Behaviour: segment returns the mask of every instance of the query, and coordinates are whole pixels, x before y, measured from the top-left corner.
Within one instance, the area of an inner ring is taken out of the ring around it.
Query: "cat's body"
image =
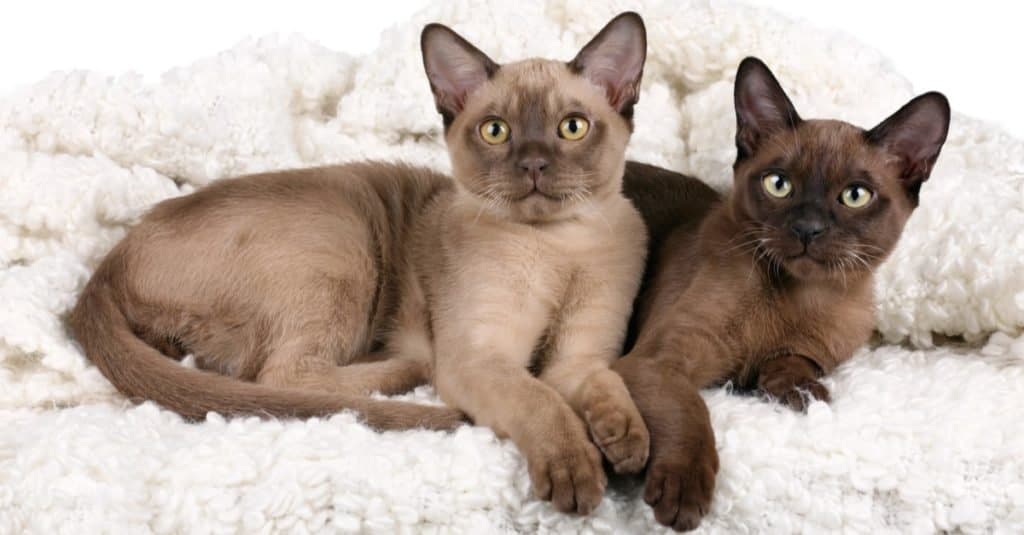
[[[920,96],[869,132],[836,120],[801,120],[768,68],[752,57],[742,62],[736,80],[737,148],[733,192],[725,199],[697,180],[647,166],[629,165],[624,188],[643,214],[653,237],[651,264],[633,318],[634,341],[627,355],[616,363],[648,426],[652,440],[645,495],[659,522],[679,530],[694,529],[709,509],[718,465],[714,434],[699,389],[731,380],[739,387],[753,389],[801,410],[809,398],[828,400],[828,391],[817,379],[850,357],[868,339],[873,328],[872,273],[894,247],[943,144],[949,121],[948,102],[936,92]]]
[[[642,217],[621,192],[622,173],[646,47],[642,20],[633,13],[617,17],[569,63],[536,59],[499,66],[451,30],[429,24],[421,37],[425,67],[443,120],[455,179],[408,166],[368,163],[266,174],[222,181],[193,194],[159,204],[108,255],[85,288],[68,322],[86,353],[118,389],[134,399],[149,399],[196,419],[210,411],[304,417],[355,408],[374,427],[394,429],[422,426],[445,429],[460,423],[462,413],[512,439],[526,456],[535,492],[565,511],[589,512],[601,499],[605,484],[601,450],[619,472],[641,470],[648,454],[647,430],[620,377],[609,369],[620,349],[647,252]],[[452,409],[370,399],[369,392],[399,393],[429,380]],[[187,369],[168,359],[193,352],[202,371]]]
[[[219,181],[193,194],[164,201],[153,208],[107,256],[89,282],[70,318],[70,325],[89,356],[122,392],[134,399],[152,399],[190,418],[203,418],[208,411],[302,417],[329,414],[347,408],[360,410],[370,425],[383,428],[452,427],[461,421],[458,411],[364,399],[371,390],[400,393],[428,380],[428,368],[413,361],[395,361],[389,370],[359,361],[372,361],[383,348],[399,304],[400,278],[415,251],[405,245],[429,219],[421,217],[453,194],[451,179],[429,171],[396,165],[356,164],[338,167],[265,174]],[[193,352],[198,366],[220,374],[200,374],[169,361]]]
[[[644,332],[645,344],[672,346],[672,340],[688,328],[712,332],[718,351],[727,358],[713,368],[693,371],[708,376],[701,384],[730,381],[743,388],[752,387],[761,363],[785,352],[808,356],[824,371],[833,370],[870,336],[873,326],[871,273],[852,275],[846,283],[798,281],[758,264],[751,255],[756,255],[751,246],[743,246],[746,227],[735,220],[725,200],[700,180],[660,169],[654,171],[674,177],[672,182],[652,191],[661,191],[660,200],[642,200],[633,196],[634,182],[644,182],[653,170],[631,163],[627,167],[625,178],[626,193],[644,214],[670,207],[676,209],[677,219],[660,223],[646,218],[650,233],[661,232],[657,255],[663,262],[654,261],[642,295],[638,297],[631,328],[635,333]],[[645,347],[643,351],[656,351],[659,347]],[[666,200],[674,194],[676,201]]]

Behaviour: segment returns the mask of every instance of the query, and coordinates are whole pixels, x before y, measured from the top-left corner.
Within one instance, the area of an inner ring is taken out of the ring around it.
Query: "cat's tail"
[[[89,358],[118,390],[133,401],[152,400],[188,419],[197,420],[204,418],[208,412],[227,414],[247,414],[280,417],[303,417],[325,416],[344,410],[356,410],[370,427],[382,430],[421,428],[449,430],[465,422],[463,414],[455,409],[389,400],[377,400],[369,397],[266,386],[180,365],[137,336],[112,296],[109,286],[98,276],[93,276],[68,319],[75,336]]]

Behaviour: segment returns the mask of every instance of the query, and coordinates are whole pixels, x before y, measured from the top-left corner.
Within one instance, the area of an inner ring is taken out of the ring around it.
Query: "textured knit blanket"
[[[62,320],[93,268],[138,216],[154,203],[230,175],[367,158],[399,159],[447,170],[448,161],[419,54],[419,30],[430,20],[448,23],[500,62],[534,55],[569,59],[614,13],[636,8],[647,20],[650,47],[629,157],[699,176],[723,191],[730,187],[734,128],[731,81],[740,58],[757,54],[773,68],[804,117],[838,117],[869,128],[923,90],[893,71],[883,55],[845,37],[829,34],[749,5],[695,1],[637,3],[596,0],[528,1],[442,1],[385,33],[375,52],[354,58],[297,36],[251,40],[148,81],[136,75],[62,71],[0,99],[0,533],[513,532],[557,531],[644,532],[659,529],[632,479],[617,480],[590,518],[563,515],[531,496],[524,461],[513,445],[483,428],[467,426],[455,432],[372,432],[350,414],[306,421],[209,418],[193,425],[152,404],[133,406],[116,393],[69,338]],[[1024,532],[1024,143],[972,118],[955,114],[948,142],[895,253],[878,273],[877,340],[826,380],[835,401],[813,404],[806,415],[721,389],[706,391],[722,461],[712,510],[701,528],[715,533],[855,532],[859,533]],[[410,397],[435,399],[428,387]]]

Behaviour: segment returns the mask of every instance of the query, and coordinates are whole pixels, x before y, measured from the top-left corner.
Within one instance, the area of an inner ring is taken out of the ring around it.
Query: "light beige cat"
[[[621,192],[624,158],[645,55],[645,33],[640,17],[629,12],[616,18],[569,63],[536,59],[500,66],[445,26],[429,25],[421,35],[425,66],[445,128],[455,181],[420,168],[374,163],[275,173],[221,181],[194,194],[160,203],[109,254],[88,284],[69,322],[88,356],[121,391],[136,399],[151,399],[186,416],[200,418],[208,411],[306,416],[353,408],[377,428],[450,427],[461,419],[457,410],[370,399],[369,391],[402,392],[431,378],[444,401],[513,440],[526,456],[536,493],[565,511],[589,512],[602,498],[605,480],[597,444],[619,472],[641,470],[648,454],[648,433],[620,377],[608,368],[620,350],[645,258],[646,233],[640,216]],[[189,370],[170,361],[192,351],[203,371]]]

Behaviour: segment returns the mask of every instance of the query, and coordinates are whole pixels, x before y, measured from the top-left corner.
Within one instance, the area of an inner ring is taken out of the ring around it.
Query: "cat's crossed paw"
[[[763,394],[782,403],[799,412],[804,411],[811,402],[816,401],[830,402],[830,395],[828,389],[817,380],[820,372],[816,364],[804,357],[793,355],[789,355],[773,359],[764,364],[759,373],[757,383],[758,390]]]
[[[636,473],[643,469],[647,462],[649,451],[649,433],[638,410],[634,406],[624,407],[614,403],[612,399],[608,399],[603,402],[594,403],[584,411],[584,417],[593,439],[613,467],[616,473],[623,474]]]

